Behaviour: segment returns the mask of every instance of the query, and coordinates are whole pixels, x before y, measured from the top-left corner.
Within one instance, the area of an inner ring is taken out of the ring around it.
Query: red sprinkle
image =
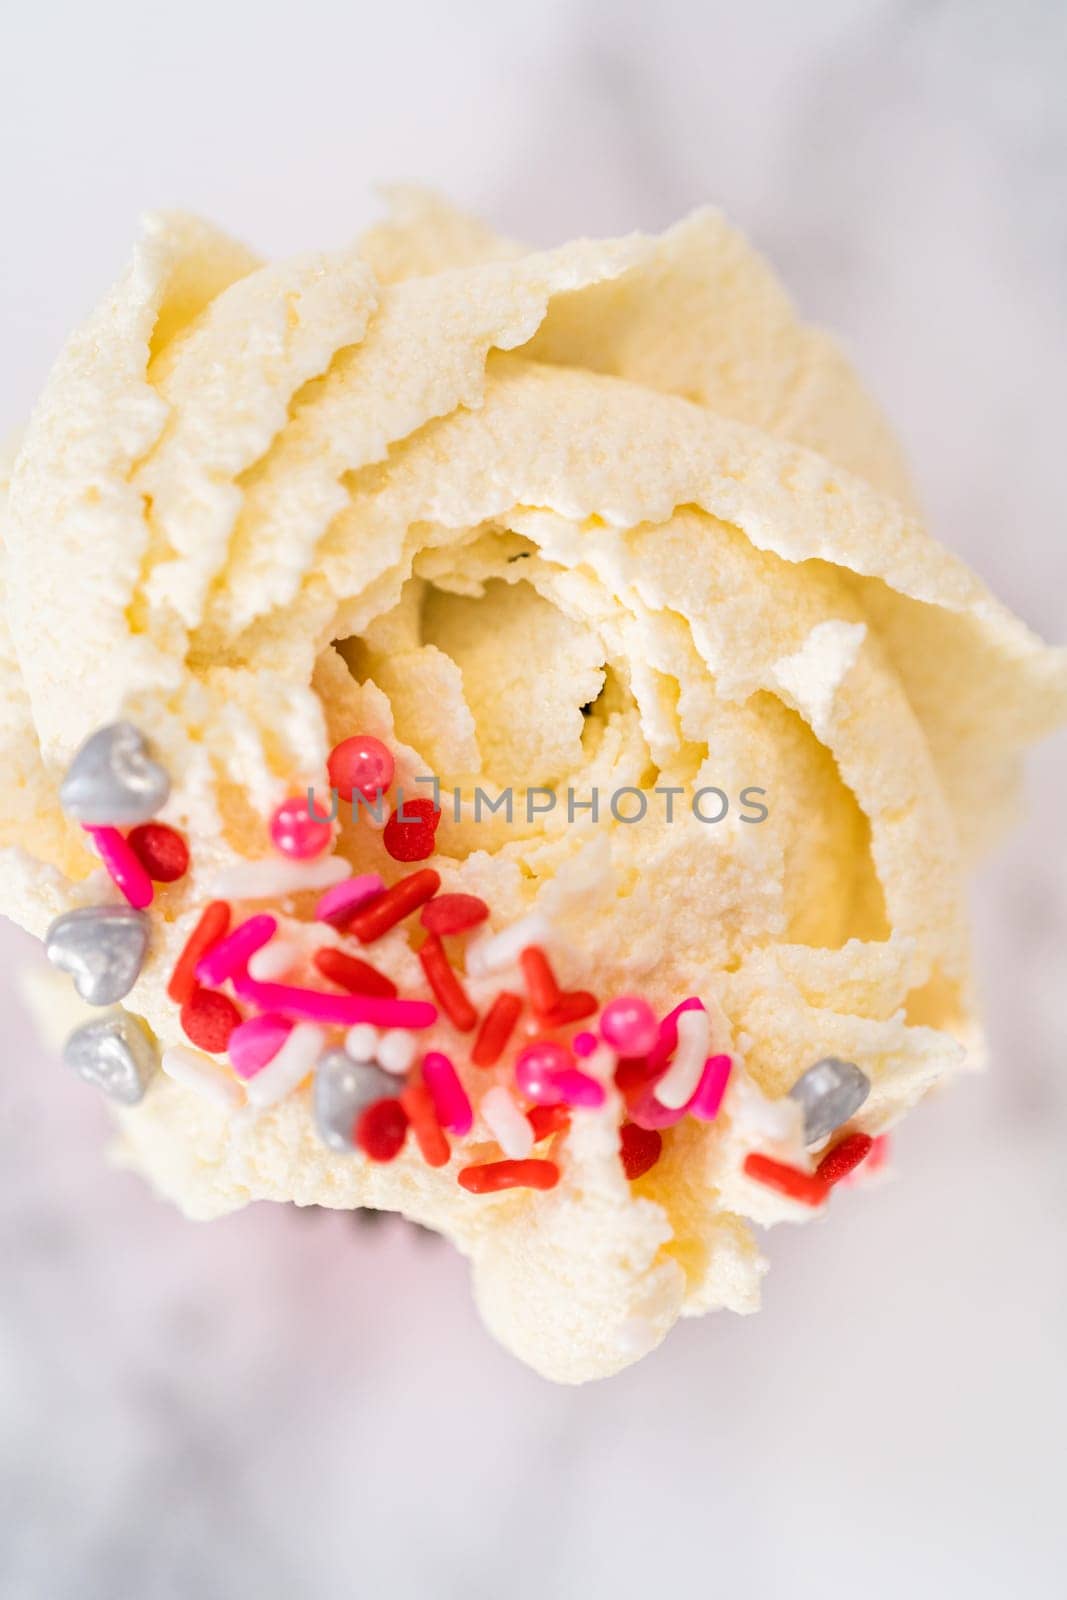
[[[487,1067],[496,1063],[502,1054],[512,1033],[524,1003],[520,997],[508,991],[501,991],[494,1000],[482,1023],[471,1053],[472,1062],[481,1067]]]
[[[457,1181],[467,1191],[476,1194],[491,1193],[511,1188],[524,1187],[545,1190],[553,1188],[559,1180],[559,1170],[555,1162],[539,1159],[507,1160],[470,1166],[461,1170],[457,1176]]]
[[[561,1103],[553,1106],[537,1105],[529,1109],[526,1114],[534,1133],[535,1142],[539,1142],[555,1134],[569,1129],[571,1121],[570,1109]]]
[[[421,1154],[428,1165],[436,1168],[446,1165],[450,1157],[450,1146],[437,1118],[431,1093],[424,1084],[416,1084],[405,1089],[400,1096],[400,1103],[408,1117]]]
[[[424,906],[420,914],[420,921],[427,930],[440,936],[462,932],[483,922],[489,916],[489,908],[485,901],[476,896],[459,893],[439,895]]]
[[[169,998],[179,1004],[185,1004],[197,987],[195,969],[201,957],[226,934],[230,923],[230,907],[226,901],[214,901],[207,906],[190,935],[169,980],[167,991]]]
[[[382,836],[386,850],[393,859],[404,862],[423,860],[434,854],[435,836],[441,813],[430,798],[404,799],[401,810],[394,810],[385,825]]]
[[[870,1135],[860,1132],[854,1132],[843,1139],[822,1157],[816,1169],[816,1177],[830,1187],[846,1176],[864,1161],[872,1149],[874,1141]]]
[[[595,995],[587,991],[568,991],[561,994],[555,1005],[543,1015],[542,1019],[548,1027],[564,1027],[592,1015],[597,1011],[599,1003]]]
[[[155,882],[168,883],[177,881],[186,873],[189,863],[189,851],[185,838],[165,824],[150,822],[135,827],[127,834],[127,843],[150,878]]]
[[[647,1173],[661,1158],[663,1140],[659,1131],[642,1128],[627,1121],[620,1127],[620,1157],[626,1178],[632,1181]]]
[[[459,979],[450,964],[444,948],[436,934],[430,934],[419,952],[419,959],[431,988],[441,1008],[460,1032],[469,1032],[476,1026],[478,1015]]]
[[[528,994],[534,1011],[543,1018],[560,1000],[560,990],[550,963],[543,949],[538,946],[529,946],[521,952],[520,963]]]
[[[408,1115],[400,1101],[392,1097],[386,1097],[367,1106],[356,1120],[354,1134],[356,1144],[374,1161],[389,1162],[398,1156],[405,1142],[409,1123]]]
[[[645,1057],[624,1058],[618,1062],[614,1076],[614,1081],[627,1107],[630,1108],[641,1100],[649,1086],[658,1074]]]
[[[817,1207],[824,1202],[829,1192],[829,1186],[819,1177],[759,1153],[750,1153],[745,1157],[744,1170],[748,1176],[781,1193],[804,1204]]]
[[[389,977],[370,964],[333,947],[322,947],[313,955],[313,963],[320,974],[328,980],[351,993],[392,998],[397,995],[397,986]]]
[[[227,1049],[231,1035],[243,1019],[236,1005],[225,995],[212,989],[197,988],[182,1005],[180,1019],[183,1030],[192,1043],[208,1053],[220,1053]]]
[[[401,879],[354,915],[348,922],[346,932],[354,935],[364,944],[373,942],[387,932],[434,895],[440,886],[440,876],[434,869],[421,869]]]

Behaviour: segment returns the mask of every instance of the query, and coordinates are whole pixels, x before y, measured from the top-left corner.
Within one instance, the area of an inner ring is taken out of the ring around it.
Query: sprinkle
[[[481,1067],[487,1067],[496,1063],[502,1054],[512,1033],[522,1008],[523,1003],[520,997],[508,991],[501,991],[494,1000],[481,1025],[471,1053],[472,1062]]]
[[[467,970],[473,976],[483,976],[500,971],[518,962],[523,949],[531,945],[545,943],[552,933],[550,924],[541,911],[533,911],[485,941],[468,947],[467,956]]]
[[[327,890],[320,898],[315,908],[315,919],[342,928],[350,916],[360,907],[383,893],[387,887],[379,873],[365,873],[345,880]]]
[[[326,763],[331,786],[346,803],[351,801],[356,790],[372,803],[389,788],[393,780],[395,767],[394,758],[390,750],[382,741],[371,735],[358,734],[341,741],[331,752]]]
[[[636,1057],[646,1055],[658,1041],[659,1025],[650,1005],[643,998],[635,996],[622,996],[608,1003],[600,1020],[600,1031],[604,1040],[622,1056]]]
[[[743,1169],[747,1176],[801,1203],[814,1207],[823,1204],[829,1192],[829,1186],[817,1176],[759,1153],[749,1153],[745,1158]]]
[[[554,1106],[539,1105],[532,1107],[526,1114],[534,1135],[534,1140],[538,1143],[547,1138],[569,1129],[571,1120],[568,1108],[559,1104]]]
[[[415,872],[399,880],[376,899],[358,912],[348,923],[347,931],[366,944],[375,941],[433,896],[440,886],[440,876],[435,870],[427,868]]]
[[[560,997],[559,986],[549,961],[543,949],[537,945],[530,945],[522,950],[520,956],[520,966],[533,1009],[540,1017],[553,1009]]]
[[[656,1082],[654,1091],[656,1100],[670,1111],[685,1107],[697,1090],[707,1056],[710,1033],[710,1019],[702,1006],[681,1012],[677,1020],[678,1043],[673,1060],[662,1078]]]
[[[348,1027],[366,1021],[377,1026],[423,1028],[432,1026],[437,1019],[437,1009],[431,1003],[360,995],[334,995],[297,986],[277,984],[260,984],[240,974],[234,980],[235,993],[264,1010],[276,1011],[294,1018],[308,1019],[322,1024]]]
[[[441,1008],[459,1032],[470,1032],[476,1025],[478,1016],[460,980],[452,968],[440,939],[434,934],[430,934],[418,953],[427,980]]]
[[[314,815],[311,808],[314,798],[309,791],[307,796],[289,796],[275,808],[269,821],[268,828],[272,843],[281,854],[293,860],[304,861],[320,856],[331,847],[333,837],[332,820],[323,820],[323,808],[318,801],[314,801]]]
[[[451,1155],[449,1144],[438,1122],[432,1095],[424,1084],[416,1084],[405,1088],[400,1097],[400,1103],[408,1118],[422,1157],[429,1166],[436,1168],[446,1165]]]
[[[426,1053],[422,1063],[423,1078],[432,1096],[437,1117],[443,1127],[459,1136],[468,1134],[474,1121],[470,1102],[449,1058],[441,1052],[434,1051]]]
[[[59,803],[69,815],[86,824],[115,826],[147,822],[160,811],[170,795],[170,780],[165,770],[150,756],[148,742],[142,732],[130,722],[120,721],[98,729],[78,748],[59,790]]]
[[[656,1130],[642,1128],[631,1122],[624,1122],[620,1129],[620,1159],[627,1179],[633,1181],[641,1177],[657,1163],[662,1152],[662,1135]]]
[[[229,1058],[234,1071],[242,1078],[250,1078],[275,1057],[293,1028],[291,1020],[276,1014],[267,1013],[244,1020],[231,1034],[228,1047]]]
[[[299,861],[268,859],[238,863],[224,870],[215,881],[214,890],[219,897],[240,900],[275,899],[311,890],[324,890],[351,876],[351,865],[341,857],[335,855],[312,861]]]
[[[810,1066],[797,1080],[789,1091],[789,1097],[801,1105],[804,1116],[804,1140],[809,1145],[817,1143],[850,1119],[864,1103],[870,1091],[870,1079],[853,1063],[833,1057],[826,1057]]]
[[[358,1115],[370,1104],[390,1095],[392,1086],[388,1078],[375,1066],[366,1062],[355,1062],[343,1050],[326,1050],[317,1060],[313,1084],[312,1107],[316,1130],[321,1140],[332,1150],[347,1153],[355,1149],[355,1126]]]
[[[459,893],[451,893],[438,896],[424,906],[420,914],[420,921],[427,930],[440,936],[450,935],[465,931],[485,921],[489,915],[489,907],[481,897]]]
[[[505,1086],[497,1084],[482,1096],[479,1106],[479,1111],[506,1157],[521,1160],[529,1156],[534,1144],[534,1133],[529,1121]]]
[[[380,1037],[378,1028],[366,1023],[361,1023],[352,1027],[347,1031],[344,1043],[344,1048],[348,1055],[357,1061],[368,1062],[375,1060]]]
[[[331,947],[323,947],[314,954],[313,963],[322,976],[353,994],[374,995],[392,999],[397,993],[397,986],[391,979],[367,962]]]
[[[277,930],[277,920],[272,916],[264,913],[251,917],[239,925],[201,957],[196,968],[196,975],[199,981],[211,985],[222,983],[234,973],[246,967],[249,956],[267,944]]]
[[[599,1003],[595,995],[588,991],[564,991],[554,1006],[543,1014],[542,1021],[551,1028],[565,1027],[594,1014],[598,1010]]]
[[[361,1113],[356,1122],[355,1137],[357,1145],[374,1161],[384,1163],[392,1161],[399,1155],[405,1142],[409,1123],[408,1115],[400,1101],[394,1098],[384,1098],[374,1102]]]
[[[247,962],[247,971],[250,977],[260,982],[276,981],[289,976],[301,962],[304,953],[302,947],[292,940],[275,939],[253,953]]]
[[[46,955],[55,966],[71,975],[78,994],[88,1005],[101,1006],[114,1004],[128,994],[140,976],[149,942],[150,924],[146,914],[127,905],[83,906],[60,915],[48,926],[44,941]]]
[[[404,799],[401,809],[392,811],[383,829],[383,841],[388,854],[395,860],[407,862],[427,859],[434,852],[436,831],[441,814],[430,798]]]
[[[231,1109],[243,1104],[245,1096],[240,1084],[217,1063],[200,1052],[177,1044],[164,1051],[161,1062],[163,1072],[173,1079],[225,1108]]]
[[[685,1109],[691,1115],[701,1121],[708,1122],[713,1121],[719,1112],[731,1074],[732,1062],[730,1055],[720,1054],[709,1057],[705,1062],[700,1082],[695,1093]]]
[[[520,1187],[547,1190],[554,1188],[559,1179],[559,1169],[554,1162],[540,1159],[507,1160],[470,1166],[461,1170],[457,1176],[458,1184],[472,1194],[482,1194]]]
[[[872,1150],[874,1140],[870,1135],[860,1132],[854,1132],[843,1139],[822,1157],[816,1168],[816,1177],[831,1187],[850,1173],[864,1161]]]
[[[573,1067],[573,1059],[566,1047],[552,1040],[538,1039],[525,1046],[518,1056],[515,1065],[515,1081],[521,1092],[536,1103],[550,1105],[559,1103],[563,1098],[556,1083],[559,1075]]]
[[[417,1037],[408,1029],[392,1029],[383,1034],[377,1048],[377,1059],[379,1064],[385,1071],[397,1075],[402,1075],[412,1068],[418,1049]]]
[[[247,1093],[249,1102],[258,1107],[265,1107],[276,1103],[286,1097],[299,1086],[311,1071],[323,1049],[325,1034],[322,1028],[307,1022],[298,1022],[291,1030],[281,1047],[269,1063],[247,1081]]]
[[[192,1043],[202,1050],[213,1054],[225,1051],[235,1030],[242,1021],[241,1013],[227,996],[213,989],[196,988],[181,1007],[180,1019],[183,1030]]]
[[[156,822],[148,822],[133,828],[127,836],[127,843],[153,882],[168,883],[177,881],[185,875],[189,864],[189,848],[183,836],[167,825]]]
[[[87,826],[85,830],[92,840],[103,864],[112,880],[129,903],[136,909],[143,909],[152,903],[154,892],[151,879],[144,867],[121,833],[115,827]]]
[[[213,901],[206,907],[189,937],[169,980],[167,991],[169,998],[176,1003],[183,1004],[193,992],[196,983],[195,970],[201,956],[226,934],[230,920],[230,906],[224,901]]]
[[[604,1086],[593,1077],[574,1068],[569,1068],[554,1075],[553,1084],[561,1101],[569,1106],[595,1109],[603,1105],[606,1097]]]
[[[598,1047],[598,1041],[596,1035],[588,1031],[583,1031],[576,1035],[571,1042],[571,1047],[575,1055],[583,1059],[593,1054]]]
[[[682,1120],[686,1114],[686,1108],[667,1108],[660,1103],[651,1087],[647,1087],[626,1100],[630,1120],[637,1125],[648,1130],[670,1127]]]

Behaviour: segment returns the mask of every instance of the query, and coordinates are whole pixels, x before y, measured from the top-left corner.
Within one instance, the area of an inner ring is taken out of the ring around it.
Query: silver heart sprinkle
[[[867,1099],[871,1085],[868,1076],[855,1064],[829,1056],[817,1062],[804,1072],[789,1091],[789,1096],[799,1103],[803,1109],[805,1144],[815,1144],[851,1118]]]
[[[170,779],[164,768],[150,757],[145,735],[130,722],[122,721],[100,728],[86,740],[75,755],[60,788],[60,804],[69,815],[88,826],[133,825],[148,821],[161,810],[170,793]]]
[[[79,996],[92,1006],[112,1005],[129,993],[139,977],[149,942],[149,922],[142,912],[126,906],[100,906],[77,909],[62,915],[51,924],[45,936],[45,952],[54,965],[71,975]]]
[[[353,1137],[354,1124],[360,1112],[375,1101],[397,1093],[397,1080],[372,1062],[355,1060],[343,1050],[335,1049],[323,1054],[316,1067],[313,1089],[313,1110],[317,1131],[325,1144],[336,1151],[351,1152],[355,1147]]]
[[[143,1026],[134,1018],[120,1009],[82,1025],[71,1034],[63,1048],[64,1063],[86,1081],[126,1106],[137,1104],[145,1094],[148,1084],[158,1067],[158,1055]]]

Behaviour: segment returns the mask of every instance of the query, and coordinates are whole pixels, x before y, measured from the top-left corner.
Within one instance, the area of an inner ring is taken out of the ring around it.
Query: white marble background
[[[1033,761],[1028,823],[981,882],[976,907],[996,1066],[916,1116],[898,1140],[899,1182],[853,1198],[814,1228],[773,1234],[764,1314],[685,1325],[653,1359],[612,1382],[576,1392],[549,1388],[490,1345],[469,1304],[463,1265],[445,1246],[400,1225],[263,1206],[206,1228],[190,1225],[101,1160],[107,1122],[96,1100],[37,1050],[12,1001],[10,971],[27,946],[6,935],[0,1118],[0,1594],[12,1600],[232,1600],[630,1596],[667,1592],[836,1597],[1060,1595],[1066,1554],[1061,1490],[1065,1423],[1064,941],[1067,876],[1061,815],[1067,747],[1062,739]],[[1063,465],[1067,336],[1067,12],[1059,1],[766,4],[421,2],[403,7],[187,1],[180,6],[47,0],[8,11],[0,57],[2,429],[22,418],[64,333],[115,273],[140,208],[177,203],[205,211],[270,253],[343,241],[370,216],[375,179],[423,177],[532,241],[666,223],[698,201],[719,201],[772,253],[806,311],[841,331],[904,434],[935,526],[1047,637],[1067,638]]]

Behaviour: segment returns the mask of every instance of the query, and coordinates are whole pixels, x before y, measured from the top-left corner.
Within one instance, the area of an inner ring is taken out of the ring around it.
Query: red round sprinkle
[[[380,1162],[390,1162],[398,1156],[405,1142],[409,1121],[408,1115],[398,1098],[387,1097],[374,1102],[365,1108],[356,1121],[354,1132],[355,1142],[371,1159]]]
[[[397,986],[390,978],[370,964],[333,947],[322,947],[313,955],[313,963],[322,976],[350,993],[393,998],[397,995]]]
[[[815,1206],[822,1205],[829,1192],[829,1186],[818,1177],[759,1153],[750,1153],[745,1157],[744,1170],[748,1176],[777,1191],[804,1204]]]
[[[394,775],[394,758],[387,746],[374,736],[359,734],[344,740],[335,747],[328,758],[327,766],[330,784],[344,801],[350,802],[356,789],[372,804],[376,799],[378,792],[388,790]]]
[[[663,1142],[661,1133],[653,1129],[645,1129],[627,1121],[620,1127],[620,1157],[626,1177],[632,1181],[642,1176],[657,1163],[661,1155]]]
[[[170,883],[178,880],[186,873],[189,863],[189,850],[185,839],[171,827],[162,823],[150,822],[133,828],[127,836],[127,843],[150,878],[155,882]]]
[[[439,895],[423,907],[420,917],[422,924],[427,930],[440,936],[458,933],[473,927],[484,921],[489,916],[489,908],[485,901],[476,896],[459,893]]]
[[[511,1188],[524,1187],[545,1190],[553,1188],[559,1180],[559,1170],[554,1162],[536,1159],[507,1160],[470,1166],[461,1170],[456,1179],[464,1189],[475,1194],[489,1193]]]
[[[227,933],[231,914],[229,903],[215,900],[206,907],[189,937],[169,980],[167,990],[169,998],[179,1004],[185,1004],[196,988],[195,969],[201,957]]]
[[[217,991],[197,987],[181,1007],[180,1019],[183,1030],[192,1043],[208,1053],[220,1053],[227,1049],[231,1035],[242,1019],[241,1013],[227,996]]]
[[[537,1105],[528,1110],[526,1114],[534,1133],[535,1142],[539,1142],[557,1133],[569,1128],[571,1119],[569,1108],[562,1104],[548,1106]]]
[[[399,861],[422,861],[434,853],[435,835],[441,812],[435,808],[432,799],[424,798],[404,799],[402,811],[393,810],[383,830],[383,841],[386,849],[392,858]]]
[[[830,1187],[846,1176],[864,1161],[872,1149],[874,1141],[869,1134],[854,1131],[821,1157],[816,1169],[816,1177]]]
[[[446,1165],[450,1157],[449,1143],[439,1124],[430,1090],[423,1084],[414,1084],[405,1089],[400,1096],[400,1102],[408,1117],[421,1154],[428,1165],[435,1168]]]

